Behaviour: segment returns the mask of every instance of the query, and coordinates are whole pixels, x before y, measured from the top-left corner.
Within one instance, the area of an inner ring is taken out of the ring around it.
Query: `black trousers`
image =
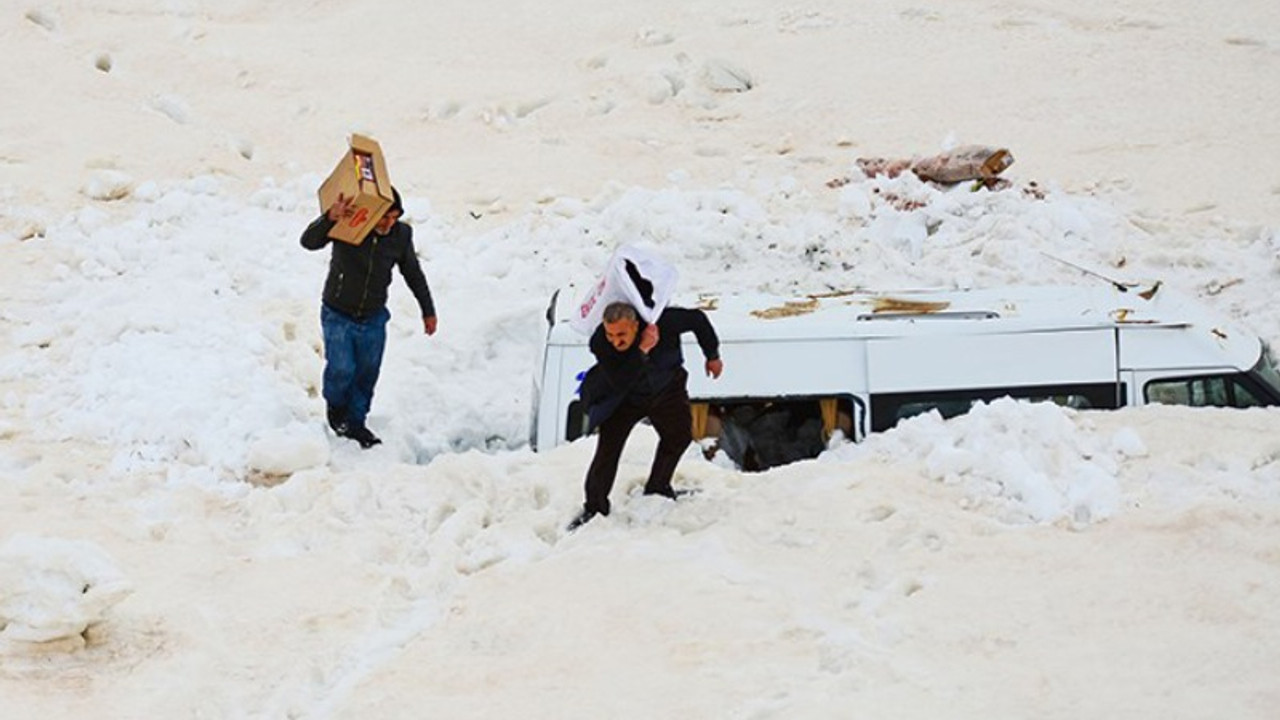
[[[647,417],[659,436],[659,442],[644,490],[645,494],[658,494],[674,497],[671,482],[676,466],[692,439],[691,415],[686,387],[687,373],[681,370],[661,393],[651,398],[638,401],[628,398],[599,426],[597,447],[585,481],[585,510],[607,515],[610,510],[609,495],[616,478],[619,461],[627,440],[635,425]]]

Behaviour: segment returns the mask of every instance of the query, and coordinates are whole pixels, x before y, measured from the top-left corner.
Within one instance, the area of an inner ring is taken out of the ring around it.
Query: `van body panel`
[[[586,345],[576,346],[556,346],[551,349],[558,361],[557,406],[561,410],[555,414],[556,437],[558,442],[569,436],[570,421],[568,411],[569,406],[578,398],[578,391],[581,381],[581,377],[594,363],[594,359]]]
[[[559,406],[561,399],[559,395],[560,359],[560,349],[545,345],[540,355],[542,364],[534,376],[538,378],[534,383],[532,432],[530,442],[534,450],[550,449],[558,444],[557,438],[564,438],[556,420],[556,414],[547,412],[547,408]]]
[[[690,396],[699,398],[816,395],[835,393],[857,393],[866,391],[866,356],[860,344],[845,339],[811,338],[792,340],[735,340],[721,343],[720,353],[724,361],[724,370],[720,378],[714,380],[705,376],[702,352],[695,342],[685,342],[682,347],[689,376]]]
[[[877,393],[1052,384],[1115,382],[1117,377],[1115,332],[1108,328],[1059,332],[1046,331],[967,335],[953,333],[867,340],[869,384]]]
[[[1228,365],[1247,370],[1257,363],[1263,353],[1260,339],[1237,332],[1227,335],[1220,329],[1197,326],[1145,326],[1137,325],[1120,328],[1121,342],[1120,366],[1124,369],[1193,369]]]

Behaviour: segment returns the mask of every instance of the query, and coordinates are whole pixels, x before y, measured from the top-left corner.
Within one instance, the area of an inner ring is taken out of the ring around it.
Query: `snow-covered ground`
[[[315,2],[302,9],[246,0],[219,4],[79,1],[29,4],[0,13],[0,38],[17,71],[0,80],[15,102],[0,116],[0,519],[0,718],[717,717],[733,718],[1270,717],[1280,702],[1280,412],[1149,408],[1100,413],[999,401],[947,422],[929,415],[802,463],[748,475],[688,453],[675,482],[703,490],[676,503],[638,496],[656,438],[646,427],[633,434],[614,492],[615,513],[567,536],[594,439],[536,454],[527,447],[532,377],[546,300],[557,286],[591,280],[618,243],[643,243],[680,267],[680,293],[1099,282],[1076,266],[1122,280],[1164,281],[1277,345],[1280,184],[1280,10],[1270,4],[989,2],[688,5],[667,0],[605,11],[580,0],[527,4]],[[386,443],[367,452],[324,431],[318,300],[328,254],[303,251],[297,237],[317,211],[314,191],[354,129],[382,141],[437,302],[441,331],[424,337],[410,293],[395,280],[387,356],[370,423]],[[856,157],[928,155],[957,142],[1002,143],[1015,153],[1011,189],[989,192],[859,176]]]

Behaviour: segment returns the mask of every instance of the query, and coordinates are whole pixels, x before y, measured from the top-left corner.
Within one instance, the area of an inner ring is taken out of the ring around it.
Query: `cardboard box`
[[[367,136],[352,134],[350,141],[350,148],[318,190],[321,213],[327,212],[340,194],[353,199],[354,214],[338,222],[329,232],[329,237],[358,246],[393,204],[393,193],[383,154],[378,143]]]

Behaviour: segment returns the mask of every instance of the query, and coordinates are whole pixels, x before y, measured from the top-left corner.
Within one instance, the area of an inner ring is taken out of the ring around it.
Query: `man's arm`
[[[673,335],[689,331],[693,332],[705,359],[705,371],[709,377],[718,378],[724,368],[719,355],[719,341],[715,330],[705,312],[699,309],[691,309],[672,307],[663,310],[663,317]]]
[[[336,223],[328,219],[327,215],[321,215],[306,228],[301,237],[301,245],[308,250],[318,250],[326,246],[330,241],[328,234]]]
[[[437,322],[433,300],[428,283],[417,256],[412,238],[412,226],[402,225],[406,240],[397,261],[401,274],[414,295],[419,305],[424,323],[424,331],[429,335],[434,334]]]
[[[330,242],[329,231],[340,221],[345,217],[349,217],[354,213],[352,198],[339,194],[334,203],[318,218],[310,224],[301,237],[301,243],[304,248],[311,250],[317,250],[322,248]]]
[[[711,361],[719,358],[719,342],[718,337],[706,313],[699,309],[691,309],[675,307],[669,307],[663,311],[664,325],[668,325],[667,331],[671,334],[681,334],[689,331],[693,332],[706,360]]]

